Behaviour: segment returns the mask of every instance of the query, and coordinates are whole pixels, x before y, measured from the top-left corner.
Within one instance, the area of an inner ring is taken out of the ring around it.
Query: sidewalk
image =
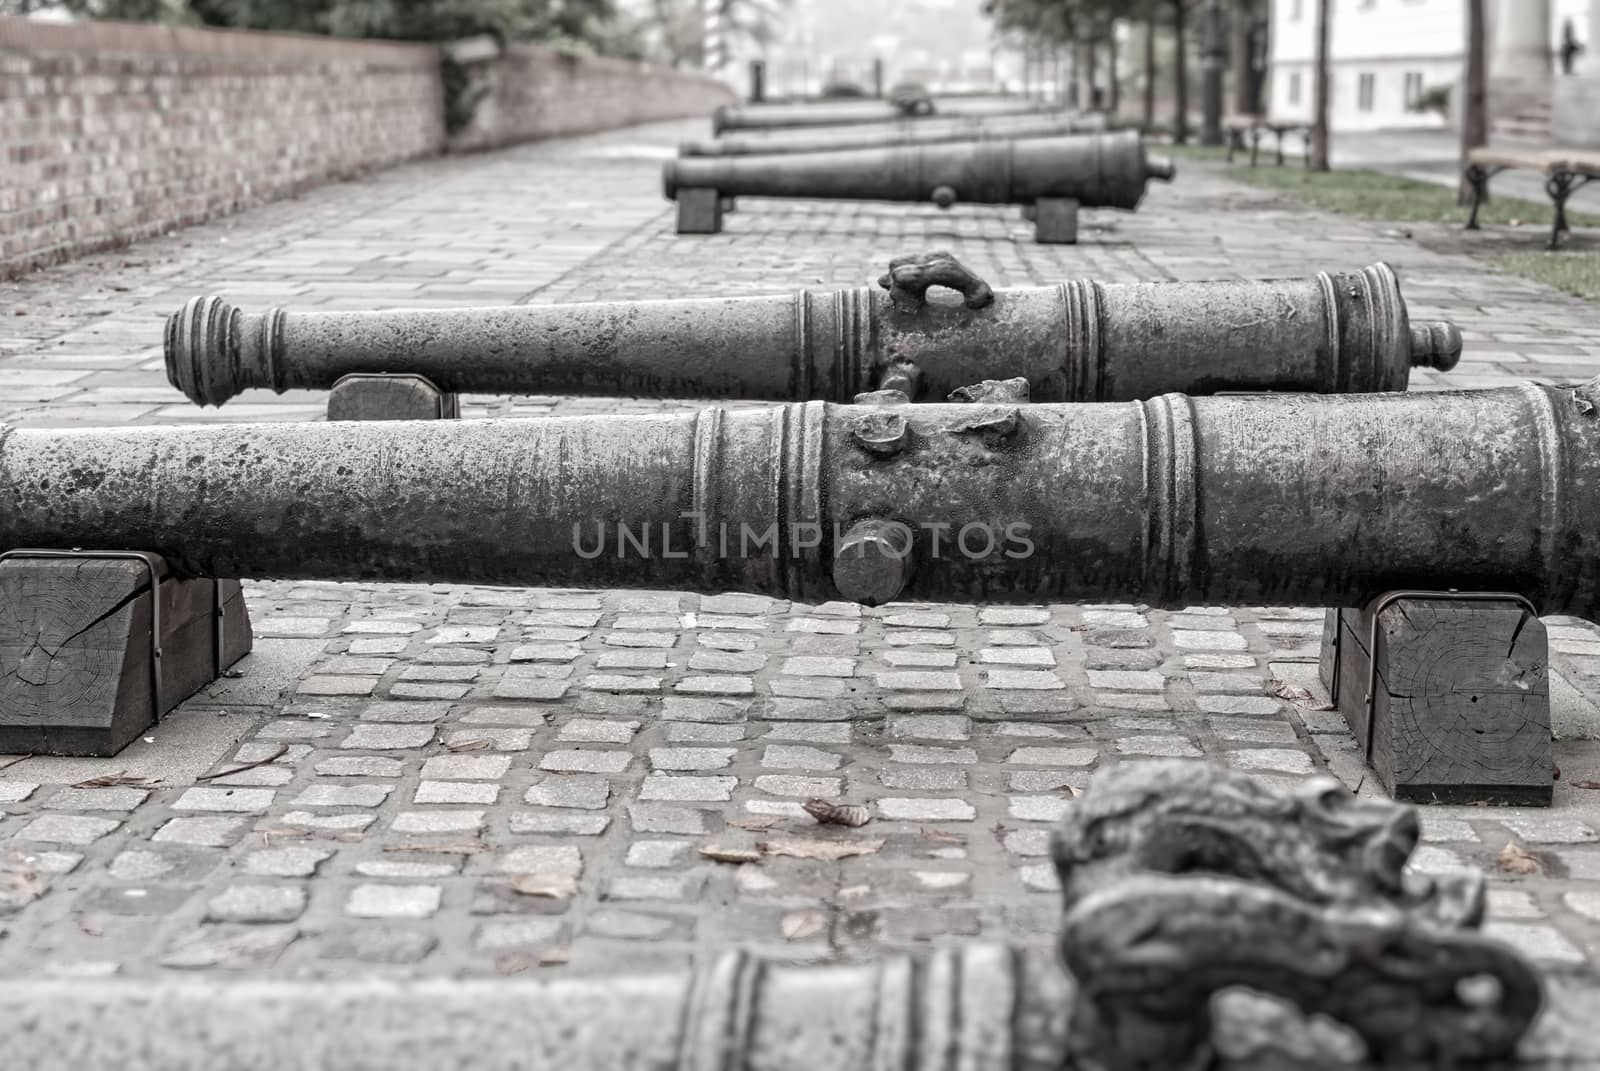
[[[1046,848],[1049,831],[1094,768],[1142,755],[1209,756],[1287,784],[1326,770],[1373,793],[1339,716],[1278,698],[1272,680],[1315,690],[1320,611],[1208,607],[1163,614],[1137,606],[796,605],[754,596],[250,582],[256,653],[122,755],[108,760],[28,758],[0,770],[0,976],[151,977],[226,970],[248,978],[552,976],[676,965],[739,941],[797,960],[851,958],[960,937],[1048,944],[1060,910]],[[1457,321],[1469,348],[1455,372],[1414,377],[1422,390],[1600,375],[1600,324],[1594,306],[1482,266],[1448,227],[1404,239],[1386,225],[1316,213],[1192,163],[1134,214],[1087,212],[1081,246],[1037,246],[1014,210],[743,200],[719,237],[677,237],[660,191],[659,161],[704,124],[669,124],[400,168],[0,285],[0,420],[31,427],[318,419],[322,395],[253,393],[217,411],[191,407],[164,381],[161,320],[194,293],[218,293],[243,306],[356,308],[748,294],[870,282],[898,254],[945,247],[993,284],[1300,275],[1388,260],[1400,273],[1413,316]],[[1491,876],[1491,929],[1549,966],[1591,965],[1600,954],[1600,793],[1574,786],[1600,776],[1600,631],[1583,622],[1549,619],[1560,778],[1551,810],[1428,807],[1419,872],[1474,866]],[[691,404],[653,399],[469,398],[469,416],[634,411]],[[798,805],[811,796],[870,806],[874,820],[842,834],[819,829]],[[1510,839],[1540,857],[1540,875],[1508,876],[1493,861]],[[162,779],[152,786],[69,787],[116,772]],[[263,766],[198,783],[196,776],[270,759]],[[706,856],[759,852],[759,862],[717,862]]]

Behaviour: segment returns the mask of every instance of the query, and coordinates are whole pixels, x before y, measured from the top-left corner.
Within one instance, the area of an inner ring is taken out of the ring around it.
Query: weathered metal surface
[[[996,116],[1056,111],[1056,107],[1024,98],[952,98],[910,94],[889,100],[865,99],[783,104],[729,105],[719,107],[712,115],[712,129],[714,136],[729,131],[767,130],[800,127],[881,122],[925,117]]]
[[[988,116],[974,115],[937,119],[915,119],[749,132],[681,144],[680,156],[729,156],[798,153],[1001,138],[1045,137],[1103,131],[1108,127],[1104,113],[1042,112],[1033,114]]]
[[[814,602],[841,596],[882,599],[892,587],[858,564],[835,570],[835,550],[865,521],[889,523],[910,546],[896,598],[1004,602],[1124,599],[1152,604],[1359,605],[1376,592],[1402,588],[1503,590],[1527,595],[1544,613],[1600,614],[1600,379],[1576,387],[1524,386],[1475,392],[1338,396],[1160,397],[1139,403],[1082,405],[995,403],[842,406],[816,402],[747,410],[534,420],[132,428],[76,431],[9,429],[0,434],[0,547],[146,548],[193,575],[758,591]]]
[[[1086,1071],[1207,1068],[1213,1066],[1212,997],[1228,987],[1247,986],[1350,1025],[1383,1066],[1449,1067],[1510,1058],[1541,1008],[1543,987],[1533,969],[1510,947],[1476,933],[1484,917],[1485,879],[1477,870],[1406,881],[1401,873],[1420,836],[1415,808],[1386,801],[1361,801],[1332,778],[1310,779],[1290,794],[1269,789],[1244,773],[1204,763],[1169,761],[1120,766],[1098,773],[1062,823],[1051,848],[1066,903],[1060,951],[1078,985],[1067,1040],[1076,1068]]]
[[[893,386],[918,399],[936,399],[984,378],[1027,377],[1037,401],[1121,401],[1174,392],[1285,390],[1336,393],[1404,390],[1412,367],[1453,368],[1461,350],[1460,335],[1449,323],[1411,323],[1395,275],[1386,265],[1288,280],[1110,285],[1082,279],[1055,286],[994,291],[947,253],[895,259],[876,290],[808,291],[766,297],[376,312],[242,311],[217,297],[195,298],[169,320],[166,335],[167,378],[197,404],[219,405],[246,389],[328,389],[345,374],[378,373],[421,375],[447,392],[585,394],[849,401],[862,392]]]
[[[684,157],[663,162],[663,181],[666,198],[675,200],[678,189],[715,189],[724,196],[902,201],[931,201],[945,208],[954,203],[1027,204],[1045,197],[1070,198],[1087,207],[1134,209],[1142,197],[1148,179],[1170,180],[1176,171],[1168,158],[1148,157],[1137,131],[1042,138],[1015,138],[768,156]]]

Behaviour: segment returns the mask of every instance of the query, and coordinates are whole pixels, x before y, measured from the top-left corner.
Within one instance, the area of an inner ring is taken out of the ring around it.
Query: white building
[[[1442,113],[1420,109],[1431,95],[1453,94],[1463,74],[1466,21],[1465,0],[1327,0],[1333,5],[1330,23],[1330,125],[1337,130],[1440,126],[1449,122]],[[1579,43],[1596,35],[1591,20],[1600,21],[1600,0],[1487,0],[1492,114],[1501,125],[1519,117],[1535,128],[1549,125],[1552,83],[1560,77],[1560,50],[1568,20]],[[1269,112],[1288,118],[1310,118],[1313,105],[1312,87],[1318,0],[1271,0]],[[1586,54],[1577,62],[1586,69],[1594,57]]]

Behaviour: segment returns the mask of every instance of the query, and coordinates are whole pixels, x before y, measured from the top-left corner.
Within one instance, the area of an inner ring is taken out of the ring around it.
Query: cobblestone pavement
[[[141,975],[217,967],[288,978],[361,972],[455,976],[605,970],[677,963],[706,948],[743,940],[793,958],[828,958],[969,935],[1045,942],[1059,912],[1045,853],[1048,831],[1094,768],[1141,756],[1208,756],[1286,783],[1328,769],[1370,795],[1353,742],[1314,684],[1320,611],[1205,607],[1165,614],[1134,606],[799,606],[755,596],[250,582],[256,653],[115,759],[0,759],[0,974]],[[1418,376],[1424,389],[1566,379],[1600,373],[1600,329],[1593,306],[1480,266],[1471,251],[1518,235],[1394,228],[1315,213],[1191,163],[1136,214],[1090,213],[1082,245],[1041,248],[1012,211],[860,204],[743,203],[721,237],[677,238],[659,191],[658,161],[701,124],[676,124],[408,166],[64,266],[0,289],[0,419],[27,426],[317,419],[321,396],[254,393],[218,411],[191,408],[164,382],[160,320],[195,292],[218,292],[238,303],[353,308],[751,293],[870,281],[894,254],[945,246],[998,286],[1085,276],[1119,280],[1288,275],[1388,260],[1399,269],[1415,315],[1456,319],[1471,348],[1456,372]],[[1420,871],[1475,866],[1492,876],[1492,929],[1552,966],[1600,957],[1600,794],[1576,786],[1600,777],[1600,634],[1584,622],[1550,619],[1560,778],[1553,809],[1427,808]],[[473,398],[470,415],[635,410],[678,404],[636,400]],[[819,828],[799,805],[812,796],[866,806],[873,819],[860,829]],[[1540,875],[1508,876],[1493,861],[1511,839],[1539,858]],[[82,780],[117,773],[159,782],[75,789]],[[1312,690],[1310,702],[1278,698],[1275,681]]]

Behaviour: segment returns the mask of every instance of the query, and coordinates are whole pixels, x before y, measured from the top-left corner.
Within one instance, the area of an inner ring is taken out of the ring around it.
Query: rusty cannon
[[[922,92],[907,91],[886,99],[838,100],[780,104],[723,105],[712,114],[712,130],[715,137],[731,131],[771,130],[818,126],[830,126],[934,117],[1002,116],[1057,111],[1056,107],[1024,98],[991,97],[984,98],[935,97]]]
[[[1492,589],[1522,594],[1545,613],[1600,617],[1600,378],[1574,387],[1530,385],[1472,392],[1372,395],[1166,396],[1125,404],[1027,404],[1005,383],[976,386],[965,403],[912,405],[892,390],[865,404],[800,403],[746,410],[492,421],[232,425],[79,430],[0,429],[0,552],[29,547],[136,549],[161,554],[179,574],[207,577],[405,581],[763,592],[800,600],[1142,601],[1161,608],[1202,604],[1352,606],[1393,588]]]
[[[683,143],[679,149],[679,156],[735,156],[821,152],[961,141],[1012,138],[1050,137],[1107,130],[1107,119],[1103,113],[1047,112],[1012,116],[971,116],[811,127],[771,131],[757,131]]]
[[[878,287],[742,298],[376,312],[242,311],[217,297],[193,298],[167,322],[165,353],[169,380],[196,404],[221,405],[245,389],[331,389],[347,376],[420,376],[442,393],[548,393],[848,401],[863,392],[892,387],[916,399],[939,399],[983,378],[1027,378],[1035,401],[1125,401],[1163,394],[1269,390],[1343,393],[1405,390],[1412,367],[1451,368],[1462,350],[1460,335],[1448,322],[1411,322],[1395,274],[1385,265],[1287,280],[1117,284],[1079,280],[1048,287],[994,290],[946,253],[897,258]]]
[[[948,208],[958,203],[1021,205],[1034,215],[1036,240],[1047,243],[1075,243],[1079,207],[1134,209],[1143,197],[1148,179],[1170,180],[1176,171],[1169,159],[1148,156],[1136,130],[1045,138],[1016,138],[766,156],[684,157],[663,162],[665,197],[678,203],[677,233],[719,233],[725,199],[743,197],[844,199],[925,202]]]

